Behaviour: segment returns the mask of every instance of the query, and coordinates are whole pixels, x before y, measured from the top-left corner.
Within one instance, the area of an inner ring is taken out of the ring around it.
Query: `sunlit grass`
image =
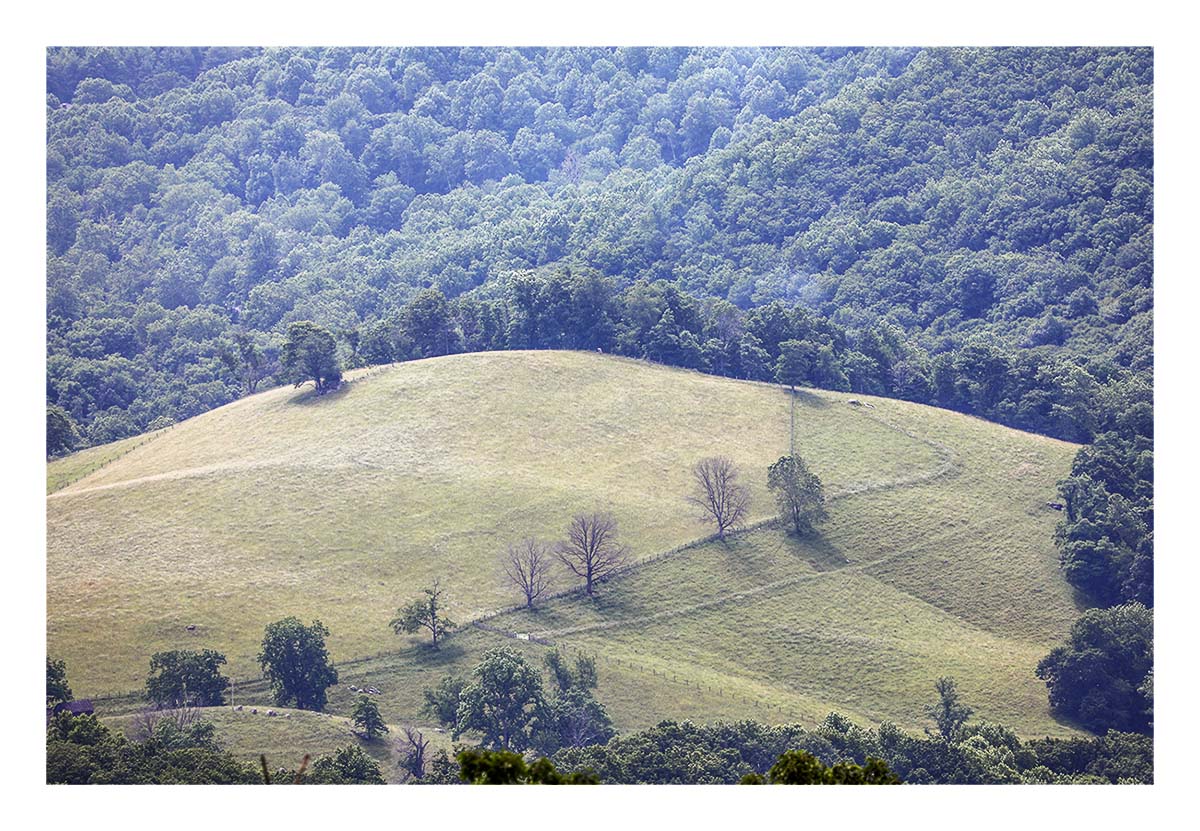
[[[288,614],[325,621],[344,683],[376,684],[387,720],[418,721],[422,690],[450,671],[466,674],[487,646],[505,642],[540,660],[546,647],[472,629],[455,635],[438,654],[386,626],[397,607],[439,576],[459,622],[518,602],[498,568],[505,544],[527,534],[556,539],[575,510],[611,509],[636,557],[648,557],[707,534],[685,502],[691,463],[705,455],[724,453],[740,464],[753,491],[755,521],[771,516],[765,467],[788,450],[789,395],[772,385],[742,382],[588,353],[510,352],[448,357],[374,370],[341,392],[319,399],[302,390],[275,389],[185,422],[48,498],[49,651],[67,660],[72,685],[93,695],[132,689],[143,683],[151,653],[169,648],[216,648],[226,653],[234,680],[258,678],[255,657],[265,624]],[[560,599],[534,614],[509,613],[488,623],[515,632],[532,632],[599,656],[601,695],[622,730],[648,726],[663,718],[817,720],[833,708],[866,720],[890,719],[916,729],[937,675],[952,674],[981,717],[1003,721],[1030,735],[1066,731],[1051,720],[1033,666],[1065,633],[1078,610],[1057,566],[1052,540],[1054,483],[1067,472],[1074,446],[920,405],[810,390],[797,397],[797,446],[834,498],[818,539],[799,542],[770,525],[649,563],[603,585],[597,600]],[[331,690],[330,709],[348,713],[353,696],[342,685]]]

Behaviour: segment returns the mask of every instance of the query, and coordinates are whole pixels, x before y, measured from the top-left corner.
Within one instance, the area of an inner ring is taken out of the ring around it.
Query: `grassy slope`
[[[46,489],[47,494],[53,493],[97,471],[102,467],[116,460],[138,447],[161,435],[163,431],[159,430],[95,447],[87,448],[52,462],[48,465]]]
[[[684,503],[690,464],[702,455],[725,452],[748,471],[758,517],[769,514],[764,468],[787,449],[788,397],[776,388],[584,353],[510,352],[434,359],[374,371],[338,394],[320,399],[288,389],[272,390],[186,422],[48,498],[49,650],[67,660],[73,684],[95,693],[135,688],[155,650],[191,646],[224,650],[235,679],[255,676],[254,656],[265,623],[289,613],[326,622],[345,683],[375,682],[388,720],[416,720],[421,690],[449,670],[465,673],[483,648],[505,641],[538,656],[545,648],[473,629],[456,636],[438,656],[386,630],[393,609],[440,575],[459,621],[514,601],[498,575],[498,554],[508,541],[529,533],[555,538],[573,509],[611,508],[636,554],[646,556],[703,534]],[[846,395],[819,391],[798,398],[796,445],[837,498],[820,539],[802,546],[769,526],[744,535],[727,549],[712,542],[645,566],[609,583],[598,603],[561,599],[530,620],[513,613],[490,623],[513,631],[540,631],[568,646],[599,654],[602,697],[623,730],[668,717],[814,719],[835,708],[859,717],[917,726],[934,677],[951,673],[982,717],[1003,720],[1028,733],[1064,733],[1046,714],[1044,688],[1030,675],[1036,660],[1064,635],[1077,610],[1057,570],[1051,535],[1056,515],[1044,508],[1075,447],[931,408],[872,398],[873,408],[848,406]],[[339,687],[330,698],[335,710],[349,707],[350,695]]]

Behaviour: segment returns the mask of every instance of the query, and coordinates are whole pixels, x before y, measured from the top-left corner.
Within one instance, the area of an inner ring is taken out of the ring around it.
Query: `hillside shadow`
[[[793,393],[798,403],[808,408],[819,409],[829,408],[831,405],[828,400],[804,389],[798,389]]]
[[[329,401],[337,401],[345,396],[353,385],[353,382],[343,382],[335,391],[318,394],[314,388],[306,387],[287,401],[288,403],[300,406],[317,406]]]
[[[465,648],[454,640],[452,636],[441,642],[436,649],[428,642],[411,647],[408,653],[411,657],[414,664],[429,668],[441,667],[456,664],[465,654]]]
[[[806,562],[817,572],[826,572],[843,568],[851,562],[845,552],[841,547],[819,532],[814,532],[800,538],[793,533],[781,531],[780,545],[785,551]]]

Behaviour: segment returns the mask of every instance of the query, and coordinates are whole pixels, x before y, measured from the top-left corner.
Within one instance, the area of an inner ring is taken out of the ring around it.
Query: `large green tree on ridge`
[[[319,395],[337,388],[341,381],[341,367],[338,361],[336,342],[331,332],[310,321],[301,321],[290,324],[281,359],[283,366],[293,384],[297,387],[312,380]]]
[[[320,711],[324,709],[327,698],[327,688],[338,683],[338,672],[330,664],[324,642],[330,631],[318,620],[307,626],[294,616],[267,625],[258,659],[265,678],[269,681],[277,704],[285,706],[293,702],[297,708]]]

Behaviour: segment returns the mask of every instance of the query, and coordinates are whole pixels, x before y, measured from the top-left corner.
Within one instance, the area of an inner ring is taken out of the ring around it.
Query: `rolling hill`
[[[622,731],[648,726],[664,718],[814,721],[835,709],[853,718],[920,728],[935,677],[952,675],[979,718],[1006,723],[1027,736],[1071,733],[1051,718],[1033,667],[1064,636],[1079,610],[1059,571],[1051,534],[1058,515],[1046,508],[1077,447],[942,410],[899,401],[812,390],[797,393],[794,442],[833,498],[819,537],[800,543],[772,524],[764,469],[790,447],[788,391],[593,353],[539,351],[456,355],[359,371],[334,395],[282,388],[249,397],[154,434],[53,462],[47,468],[48,636],[50,654],[65,659],[75,691],[103,698],[140,687],[153,651],[210,647],[224,652],[243,701],[265,695],[255,658],[265,624],[286,615],[324,621],[343,682],[329,696],[333,712],[349,711],[348,683],[374,683],[388,722],[416,721],[423,690],[448,672],[467,673],[483,649],[504,642],[539,658],[548,643],[598,656],[599,696]],[[527,535],[558,539],[574,511],[612,510],[639,564],[607,582],[594,602],[564,595],[533,614],[505,610],[518,600],[499,572],[504,545]],[[753,527],[724,544],[711,540],[686,503],[692,462],[718,453],[739,463],[753,491]],[[394,610],[439,576],[457,622],[481,621],[455,634],[438,653],[387,628]]]

